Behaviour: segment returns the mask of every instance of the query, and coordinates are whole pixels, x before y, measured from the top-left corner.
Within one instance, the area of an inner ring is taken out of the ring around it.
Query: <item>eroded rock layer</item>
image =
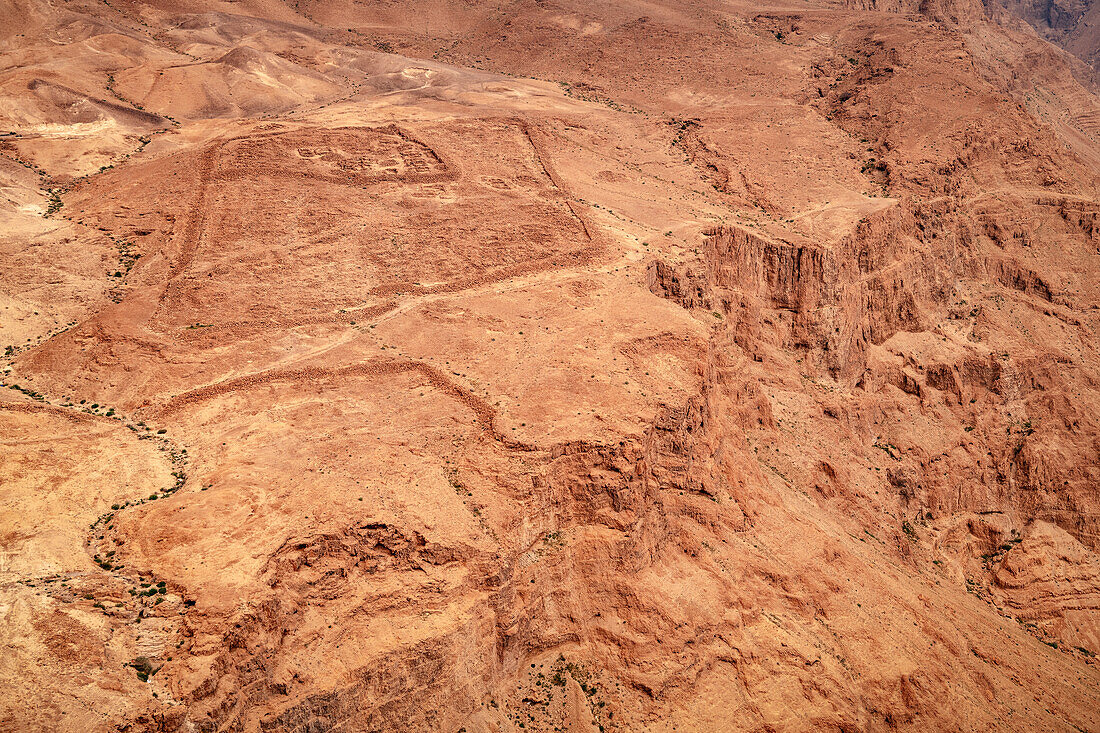
[[[1100,730],[1100,358],[1100,104],[1091,87],[1085,8],[968,2],[808,2],[776,6],[710,2],[229,2],[0,0],[0,182],[0,349],[0,731],[225,731]],[[1008,13],[1015,11],[1069,51],[1052,46]]]

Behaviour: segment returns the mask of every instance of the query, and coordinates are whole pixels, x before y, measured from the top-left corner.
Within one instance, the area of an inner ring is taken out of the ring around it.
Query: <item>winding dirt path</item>
[[[281,382],[304,384],[317,383],[327,379],[353,377],[374,377],[405,373],[420,374],[430,385],[460,402],[474,413],[474,423],[494,440],[509,449],[528,452],[546,450],[537,445],[516,440],[504,435],[495,425],[496,413],[486,401],[449,379],[438,369],[427,364],[411,360],[374,359],[366,362],[331,368],[317,366],[287,369],[274,369],[252,375],[227,380],[188,391],[171,398],[168,403],[154,413],[158,419],[163,419],[188,406],[205,400],[270,383]]]

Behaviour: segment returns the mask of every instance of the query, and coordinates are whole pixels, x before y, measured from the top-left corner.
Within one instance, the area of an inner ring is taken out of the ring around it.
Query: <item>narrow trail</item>
[[[160,603],[153,596],[162,596],[167,592],[168,582],[158,580],[154,572],[118,563],[115,551],[124,545],[112,536],[113,522],[121,512],[172,496],[187,486],[187,451],[179,447],[173,440],[145,425],[120,414],[105,415],[67,403],[58,404],[43,395],[12,384],[6,377],[0,387],[12,388],[25,394],[35,402],[0,402],[0,413],[6,412],[30,415],[45,414],[75,423],[93,424],[119,430],[138,441],[153,441],[154,447],[164,455],[174,482],[140,499],[120,499],[86,527],[83,548],[98,570],[74,570],[37,577],[20,578],[13,583],[39,588],[50,596],[61,592],[60,588],[52,588],[48,585],[59,579],[67,580],[73,587],[80,584],[82,591],[70,597],[58,596],[63,602],[73,602],[93,596],[98,599],[93,606],[106,616],[118,617],[121,608],[126,619],[140,618]],[[172,592],[179,597],[182,607],[188,603],[182,588],[173,586]],[[17,445],[25,441],[0,441],[0,445]],[[103,603],[103,599],[115,603],[109,610]]]
[[[581,205],[576,203],[549,158],[537,123],[514,116],[507,120],[520,128],[531,145],[535,159],[578,222],[585,243],[582,247],[452,282],[429,286],[397,284],[379,286],[370,292],[376,296],[406,295],[411,297],[333,314],[303,314],[292,319],[242,322],[212,326],[210,330],[237,335],[283,327],[321,323],[342,323],[394,315],[441,296],[492,287],[514,279],[559,271],[571,278],[577,275],[575,268],[593,264],[604,250]],[[496,411],[483,399],[446,377],[440,370],[421,362],[375,359],[366,362],[330,368],[311,367],[275,369],[202,387],[172,397],[164,407],[151,413],[158,419],[167,418],[190,404],[262,384],[281,381],[307,383],[334,378],[414,373],[471,410],[476,427],[507,450],[556,454],[603,447],[578,441],[546,447],[508,437],[498,428]],[[167,278],[157,282],[131,284],[122,301],[144,285],[161,289],[158,301],[161,306],[195,259],[203,244],[212,187],[224,180],[239,178],[244,174],[218,173],[219,156],[229,142],[256,136],[242,135],[207,143],[198,155],[197,182],[184,225],[177,235],[178,255],[169,260]],[[135,439],[154,439],[172,463],[177,484],[157,493],[159,499],[186,487],[186,453],[167,438],[155,434],[142,422],[120,414],[104,415],[28,389],[16,387],[37,402],[0,403],[0,410],[31,414],[48,413],[70,421],[118,425],[136,434]],[[101,516],[91,527],[84,547],[97,564],[101,564],[104,529],[117,514],[149,501],[143,498]],[[395,125],[379,128],[426,148],[444,167],[443,173],[418,174],[428,182],[457,179],[459,170],[437,151]],[[34,351],[61,333],[94,321],[102,311],[97,311],[89,319],[49,334],[26,351]],[[145,574],[122,573],[112,567],[103,571],[131,585],[142,582]],[[93,174],[73,182],[65,192],[94,178]],[[204,328],[183,332],[188,337],[210,332]],[[5,366],[10,366],[18,350],[5,358]],[[10,386],[11,378],[6,376],[0,386]],[[88,226],[67,218],[74,225]],[[141,152],[146,141],[134,153]]]
[[[498,414],[489,403],[449,378],[441,370],[422,362],[410,360],[374,359],[360,363],[336,367],[313,366],[287,369],[274,369],[197,388],[172,397],[164,406],[151,412],[158,419],[166,419],[186,407],[210,399],[267,384],[279,382],[319,385],[323,380],[353,377],[374,377],[406,373],[417,373],[433,387],[461,403],[474,413],[474,424],[492,440],[508,450],[531,453],[547,453],[552,456],[603,449],[607,447],[599,443],[581,440],[564,441],[545,446],[515,439],[507,435],[496,425]]]
[[[554,272],[565,272],[572,276],[576,273],[569,268],[583,267],[596,261],[598,254],[589,248],[545,257],[448,283],[429,286],[414,284],[393,284],[378,286],[367,292],[372,295],[383,297],[408,296],[399,300],[391,299],[377,305],[358,304],[347,306],[337,312],[225,323],[205,324],[200,328],[190,328],[182,333],[183,338],[213,333],[244,337],[278,328],[287,329],[310,325],[337,324],[354,324],[407,311],[416,305],[434,300],[441,296],[460,294],[470,295],[490,290],[496,286],[528,276],[536,276]]]
[[[55,185],[55,177],[39,167],[17,156],[1,150],[0,155],[13,161],[35,172],[39,177],[39,188],[50,203],[49,207],[41,217],[48,220],[60,221],[89,230],[93,235],[105,237],[113,243],[119,255],[115,270],[124,274],[107,289],[113,305],[123,301],[129,288],[129,279],[132,269],[142,255],[133,251],[133,243],[128,243],[109,233],[65,215],[55,216],[64,206],[60,196],[124,163],[142,152],[149,144],[154,136],[168,132],[168,128],[154,131],[139,138],[139,144],[136,149],[123,154],[99,170],[74,179],[63,186]],[[4,356],[6,367],[10,367],[12,358],[19,354],[33,351],[53,339],[96,318],[102,312],[101,308],[83,321],[73,321],[40,334],[35,341],[29,344],[15,345]],[[104,308],[111,307],[105,303]]]
[[[594,228],[551,162],[535,123],[521,117],[507,117],[500,120],[518,126],[530,143],[534,157],[553,187],[562,194],[564,203],[578,223],[586,244],[532,260],[476,274],[447,283],[426,286],[413,283],[392,283],[377,286],[368,291],[369,295],[381,298],[400,296],[417,297],[457,293],[488,287],[516,278],[564,268],[587,266],[597,262],[606,248],[606,242],[593,234]],[[202,151],[199,167],[197,192],[190,205],[186,224],[180,235],[180,253],[170,267],[170,274],[158,299],[160,304],[154,316],[162,311],[166,300],[183,292],[178,281],[190,267],[202,245],[207,221],[207,202],[216,183],[249,178],[256,174],[242,168],[218,172],[218,157],[225,146],[234,141],[275,138],[299,131],[291,130],[255,135],[239,135],[210,144]],[[345,307],[342,312],[305,314],[289,317],[203,325],[202,334],[229,334],[242,337],[273,328],[292,328],[305,325],[346,324],[380,316],[396,310],[404,304],[391,299],[381,304],[370,305],[363,303]],[[443,172],[414,173],[366,177],[355,184],[399,180],[409,183],[431,183],[456,180],[461,176],[457,166],[438,150],[394,124],[381,127],[364,127],[332,128],[323,132],[363,132],[392,134],[427,150],[444,168]],[[312,174],[300,171],[265,171],[265,175],[273,173],[291,178],[317,178]],[[334,182],[322,177],[321,182]]]
[[[548,450],[535,444],[516,440],[505,435],[496,425],[496,412],[486,401],[446,377],[441,370],[424,363],[411,360],[375,359],[361,363],[329,368],[316,366],[290,369],[275,369],[248,376],[227,380],[179,394],[154,413],[158,419],[164,419],[186,407],[216,397],[276,382],[315,384],[327,379],[353,377],[373,377],[405,373],[418,373],[432,386],[463,404],[474,413],[474,424],[492,439],[510,450],[531,452]]]

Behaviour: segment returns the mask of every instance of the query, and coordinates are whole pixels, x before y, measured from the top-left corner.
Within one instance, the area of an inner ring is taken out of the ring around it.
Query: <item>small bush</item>
[[[148,681],[148,678],[156,673],[157,669],[147,657],[137,657],[129,664],[135,670],[139,679],[144,682]]]

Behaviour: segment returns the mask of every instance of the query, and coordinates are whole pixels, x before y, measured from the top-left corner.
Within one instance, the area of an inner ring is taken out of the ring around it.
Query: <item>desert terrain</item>
[[[624,0],[610,2],[417,0],[0,0],[0,731],[298,732],[361,731],[1100,731],[1100,115],[1097,6],[1087,2]]]

